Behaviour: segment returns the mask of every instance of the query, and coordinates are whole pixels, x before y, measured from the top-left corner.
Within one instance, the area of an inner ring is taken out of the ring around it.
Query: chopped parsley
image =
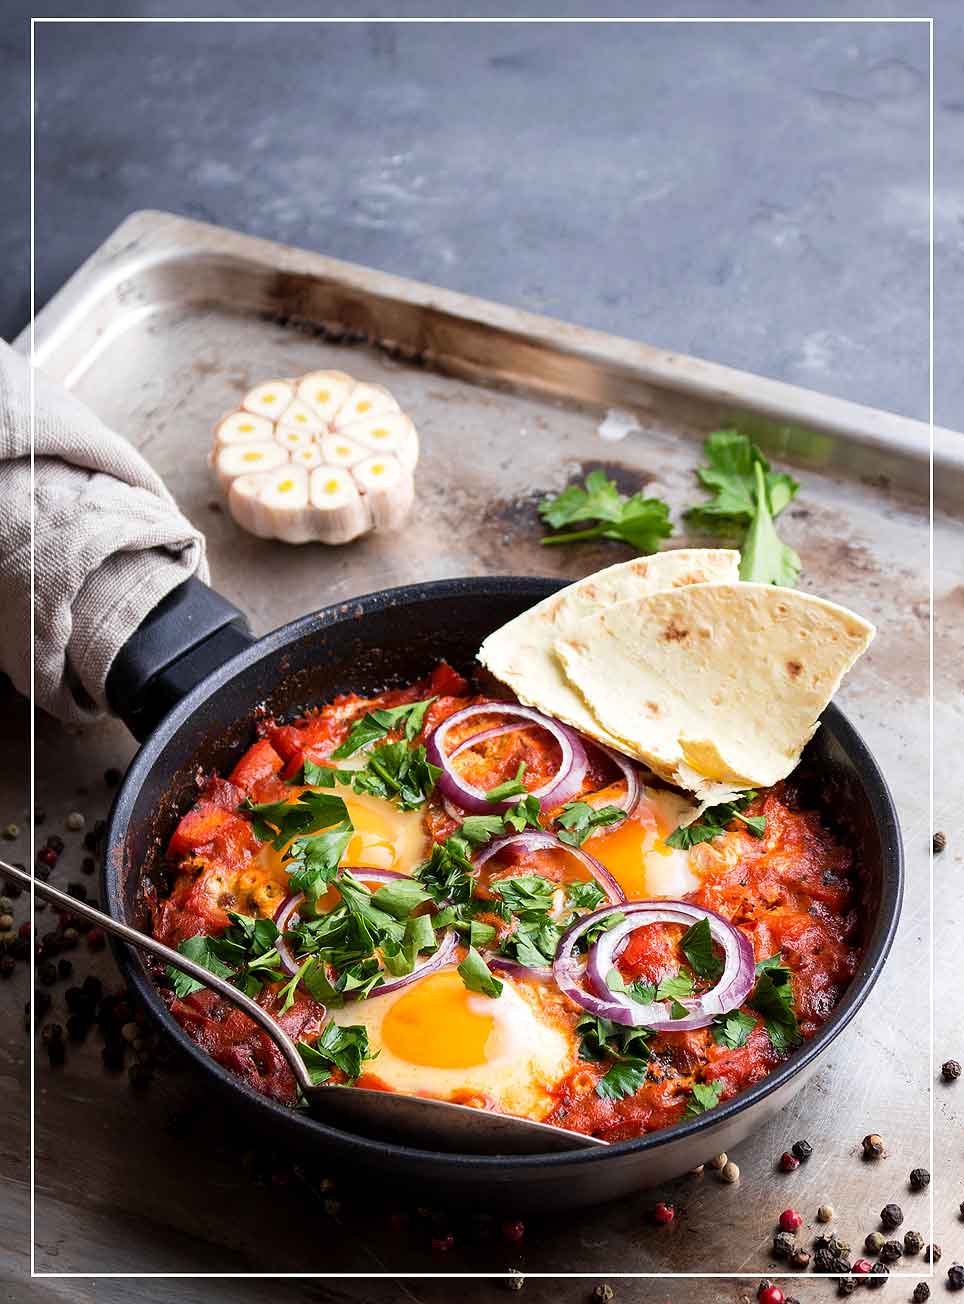
[[[493,976],[481,954],[471,945],[465,958],[458,966],[458,971],[466,988],[470,991],[479,993],[495,999],[501,995],[503,983]]]
[[[720,1079],[707,1083],[694,1083],[692,1088],[690,1097],[684,1110],[683,1118],[687,1119],[696,1117],[718,1105],[725,1085]]]
[[[757,982],[746,1004],[763,1016],[767,1032],[774,1049],[781,1054],[786,1053],[799,1043],[801,1039],[794,1004],[791,972],[782,962],[778,953],[757,963]]]
[[[279,981],[284,977],[276,948],[278,930],[273,920],[256,918],[232,912],[227,912],[232,924],[219,935],[212,936],[199,934],[183,940],[178,946],[178,952],[218,976],[230,981],[248,996],[257,997],[266,981]],[[166,975],[179,1000],[203,988],[204,984],[168,965]]]
[[[262,841],[270,842],[273,848],[281,851],[292,838],[309,836],[349,818],[343,798],[329,792],[308,790],[299,794],[295,800],[254,804],[246,797],[239,809],[249,817],[256,836]]]
[[[739,574],[741,580],[795,588],[802,568],[799,555],[779,538],[768,503],[762,468],[757,464],[756,469],[756,512],[742,548]]]
[[[596,1093],[603,1098],[617,1101],[634,1094],[640,1089],[645,1081],[648,1068],[648,1061],[627,1059],[613,1064],[596,1084]]]
[[[680,947],[690,966],[698,976],[710,979],[717,979],[723,971],[723,962],[715,953],[708,918],[704,917],[689,927],[680,940]]]
[[[499,911],[506,918],[515,915],[523,919],[531,920],[537,916],[545,914],[551,909],[554,895],[558,887],[556,883],[537,875],[525,875],[492,880],[489,885],[491,891],[499,900]]]
[[[572,846],[579,846],[597,829],[619,822],[626,818],[627,812],[621,808],[611,805],[595,808],[583,801],[575,801],[566,804],[556,821],[561,827],[558,833],[559,840]]]
[[[756,1019],[740,1010],[734,1010],[717,1017],[712,1024],[712,1034],[716,1044],[732,1049],[738,1049],[745,1044],[756,1025]]]
[[[586,478],[584,487],[570,485],[556,496],[544,498],[539,505],[540,516],[550,529],[557,532],[544,537],[541,542],[549,546],[597,538],[607,538],[627,543],[641,553],[647,554],[659,550],[660,540],[672,534],[668,505],[659,498],[643,498],[640,492],[628,498],[619,492],[615,482],[608,479],[602,470],[593,470]],[[580,527],[573,530],[565,530],[571,524]]]
[[[431,794],[441,770],[427,761],[425,746],[400,741],[382,743],[369,751],[365,766],[358,769],[343,770],[306,760],[300,774],[294,781],[329,790],[337,784],[351,787],[356,793],[373,795],[391,801],[404,811],[413,810],[422,806]]]
[[[320,1086],[331,1078],[333,1068],[340,1070],[345,1076],[348,1085],[354,1083],[360,1076],[364,1062],[374,1058],[369,1046],[367,1030],[362,1026],[340,1026],[329,1020],[314,1044],[298,1042],[297,1048],[310,1073],[313,1083]]]
[[[514,777],[494,787],[486,792],[486,799],[493,803],[502,801],[515,796],[523,797],[527,795],[527,790],[522,782],[522,777],[526,768],[525,760],[519,762],[517,771]]]
[[[612,967],[606,979],[607,985],[611,991],[626,995],[635,1002],[645,1005],[666,1001],[677,1002],[682,998],[694,995],[694,985],[692,976],[682,973],[661,978],[657,983],[651,983],[640,980],[627,984],[617,969]],[[690,1012],[681,1006],[683,1014],[670,1013],[673,1018],[683,1017]]]
[[[580,1037],[580,1058],[594,1062],[613,1061],[606,1073],[596,1084],[596,1093],[604,1099],[619,1100],[638,1091],[645,1080],[650,1054],[647,1043],[651,1033],[645,1028],[617,1025],[607,1020],[588,1014],[579,1019],[576,1030]]]
[[[404,737],[409,742],[413,741],[422,729],[427,709],[437,699],[433,698],[389,708],[380,708],[367,713],[360,719],[353,722],[345,741],[331,753],[333,759],[345,759],[404,725]]]
[[[741,822],[754,837],[763,837],[767,823],[765,815],[747,816],[742,813],[746,807],[757,795],[756,790],[748,790],[734,800],[711,807],[704,811],[699,819],[688,825],[678,827],[664,840],[667,846],[678,849],[687,850],[694,846],[711,840],[725,833],[729,824],[735,820]]]
[[[605,892],[594,879],[572,881],[566,885],[566,903],[572,908],[591,912],[598,908],[606,898]]]

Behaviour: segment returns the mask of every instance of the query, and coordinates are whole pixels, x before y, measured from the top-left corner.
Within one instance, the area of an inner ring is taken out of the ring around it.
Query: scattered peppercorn
[[[65,821],[66,828],[70,831],[75,832],[81,831],[85,826],[86,820],[83,814],[78,811],[73,811],[68,814]]]
[[[832,1234],[828,1240],[828,1247],[833,1253],[839,1257],[843,1257],[849,1254],[851,1249],[850,1243],[842,1239],[837,1234]]]
[[[962,1071],[961,1063],[952,1059],[943,1063],[941,1067],[941,1073],[942,1077],[945,1082],[953,1082],[960,1078]]]
[[[11,823],[3,828],[2,835],[5,840],[14,841],[19,835],[20,829],[15,823]]]
[[[88,948],[92,951],[99,951],[104,949],[105,943],[104,933],[99,928],[92,928],[87,934],[87,942]]]
[[[653,1217],[655,1222],[659,1224],[664,1225],[671,1223],[675,1218],[675,1208],[671,1203],[659,1202],[655,1207],[653,1211]]]
[[[113,1041],[106,1044],[102,1050],[102,1058],[105,1069],[111,1072],[120,1072],[123,1068],[123,1042],[119,1045]]]
[[[886,1282],[886,1280],[889,1275],[889,1269],[881,1262],[874,1264],[867,1279],[867,1283],[868,1287],[875,1289],[881,1288]]]
[[[909,1177],[909,1182],[910,1186],[913,1191],[922,1191],[930,1184],[931,1176],[928,1170],[919,1167],[912,1170]]]
[[[12,930],[14,922],[13,915],[7,912],[0,915],[0,931],[6,932]]]
[[[882,1137],[878,1134],[869,1134],[863,1138],[862,1145],[864,1159],[877,1159],[884,1155],[884,1143]]]
[[[878,1230],[870,1233],[866,1236],[864,1244],[867,1251],[876,1256],[880,1251],[886,1239]]]
[[[892,1263],[897,1261],[903,1254],[903,1246],[900,1241],[893,1240],[885,1242],[881,1248],[879,1254],[880,1259],[886,1263]]]
[[[791,1148],[791,1153],[803,1163],[810,1158],[813,1152],[813,1146],[806,1140],[801,1139],[794,1142]]]
[[[826,1273],[834,1271],[836,1260],[836,1256],[825,1244],[816,1248],[813,1258],[813,1264],[815,1272],[821,1272]]]
[[[728,1155],[724,1152],[722,1152],[709,1160],[709,1166],[718,1171],[723,1169],[728,1161]]]
[[[788,1172],[793,1171],[799,1167],[800,1161],[791,1152],[787,1151],[781,1155],[778,1164],[781,1171]]]
[[[823,1204],[817,1208],[816,1216],[817,1220],[822,1223],[830,1222],[834,1218],[835,1211],[832,1205],[827,1204]]]
[[[869,1274],[872,1269],[872,1265],[870,1261],[865,1258],[860,1258],[854,1262],[852,1270],[854,1274],[861,1276]]]
[[[505,1280],[506,1289],[512,1292],[517,1292],[522,1291],[525,1287],[525,1278],[518,1271],[513,1269]]]
[[[942,1247],[938,1244],[934,1243],[927,1246],[924,1251],[924,1257],[927,1262],[934,1263],[938,1262],[942,1255]]]
[[[785,1304],[785,1295],[781,1288],[775,1285],[769,1283],[764,1286],[761,1282],[761,1287],[758,1291],[758,1297],[759,1304]]]
[[[96,868],[96,863],[93,857],[87,856],[82,859],[81,864],[81,872],[87,875],[93,875]]]
[[[921,1233],[916,1231],[910,1230],[905,1233],[903,1240],[904,1253],[908,1255],[918,1255],[924,1248],[925,1242]]]
[[[510,1220],[502,1223],[501,1228],[503,1239],[510,1242],[519,1242],[524,1238],[525,1232],[525,1224],[520,1220]]]
[[[152,1072],[148,1066],[141,1062],[135,1062],[128,1070],[128,1077],[131,1087],[136,1090],[144,1087],[149,1083],[153,1076]]]
[[[889,1203],[883,1207],[880,1213],[880,1220],[882,1224],[886,1229],[891,1230],[899,1226],[903,1221],[903,1213],[900,1207],[894,1203]]]
[[[915,1286],[912,1297],[913,1304],[924,1304],[930,1298],[930,1288],[927,1282],[920,1282]]]
[[[728,1160],[721,1170],[720,1176],[722,1181],[731,1184],[738,1182],[740,1178],[740,1167],[734,1162]]]
[[[964,1288],[964,1266],[957,1264],[953,1264],[947,1271],[947,1285],[949,1290],[958,1291]]]
[[[786,1232],[794,1232],[802,1226],[803,1219],[799,1212],[794,1209],[790,1208],[783,1211],[778,1219],[780,1229]]]
[[[16,962],[12,954],[4,954],[0,959],[0,977],[9,978],[15,970],[16,966]]]
[[[779,1259],[790,1258],[791,1255],[795,1253],[797,1246],[795,1238],[791,1232],[787,1231],[779,1231],[774,1235],[772,1246],[773,1256]]]
[[[789,1257],[789,1262],[792,1267],[798,1269],[806,1269],[810,1264],[812,1255],[806,1248],[797,1246]]]
[[[939,831],[933,834],[932,844],[934,853],[938,854],[944,851],[947,842],[946,833]]]
[[[838,1279],[837,1288],[839,1296],[844,1297],[851,1295],[857,1290],[859,1283],[858,1279],[851,1276],[845,1276]]]
[[[50,847],[45,847],[40,850],[37,855],[38,864],[51,868],[57,864],[58,854]]]
[[[51,961],[45,961],[38,967],[37,974],[40,982],[47,986],[52,986],[57,980],[58,974],[56,965]]]
[[[615,1297],[615,1292],[609,1284],[605,1283],[595,1285],[592,1294],[593,1301],[601,1301],[605,1304],[609,1304]]]
[[[67,1034],[70,1039],[75,1042],[81,1042],[85,1040],[90,1026],[89,1022],[82,1014],[71,1014],[67,1019],[66,1024]]]

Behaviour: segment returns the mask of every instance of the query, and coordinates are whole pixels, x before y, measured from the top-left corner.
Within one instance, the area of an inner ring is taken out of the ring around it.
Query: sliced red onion
[[[525,980],[550,981],[553,976],[551,967],[538,967],[524,965],[519,961],[507,956],[487,953],[485,957],[490,969],[502,972],[514,977]]]
[[[279,907],[274,917],[274,921],[279,931],[275,944],[281,967],[290,976],[294,976],[297,972],[299,967],[294,960],[284,939],[284,932],[298,920],[297,908],[304,899],[304,894],[293,894],[285,899]]]
[[[428,738],[426,746],[428,761],[442,770],[438,783],[440,794],[464,810],[473,813],[494,813],[511,808],[520,799],[510,798],[494,802],[488,800],[484,790],[464,780],[457,772],[452,762],[455,755],[473,740],[464,740],[449,756],[443,748],[450,728],[478,715],[507,715],[535,723],[551,734],[561,751],[560,765],[552,779],[531,793],[539,801],[541,809],[560,806],[581,789],[588,763],[586,752],[581,740],[575,732],[539,712],[514,703],[493,702],[473,705],[456,712],[441,723]],[[474,740],[493,735],[484,729]],[[499,726],[500,732],[509,732]]]
[[[625,895],[617,882],[606,868],[597,860],[582,848],[565,844],[554,834],[544,831],[533,831],[523,832],[493,841],[474,858],[473,867],[478,871],[492,857],[505,850],[524,852],[543,850],[554,850],[562,852],[579,862],[597,882],[614,905],[625,903]]]
[[[592,744],[606,755],[609,760],[619,769],[627,785],[626,794],[622,801],[613,803],[625,811],[627,816],[631,815],[637,804],[640,795],[641,787],[638,767],[628,758],[600,743]]]
[[[385,995],[398,990],[446,966],[453,959],[457,946],[458,940],[454,929],[449,929],[443,936],[435,952],[416,962],[416,966],[410,974],[394,978],[375,987],[368,993],[368,997]],[[344,996],[346,1001],[360,998],[358,992],[345,992]]]
[[[510,733],[519,732],[531,726],[531,722],[524,721],[516,723],[510,723],[491,727],[467,738],[457,745],[449,755],[449,759],[453,760],[462,752],[492,738]]]
[[[627,903],[622,909],[625,918],[611,927],[592,945],[584,964],[573,955],[574,944],[583,934],[613,911],[601,909],[576,921],[561,939],[552,970],[558,986],[573,1001],[591,1013],[625,1026],[644,1026],[655,1031],[686,1031],[709,1025],[715,1017],[741,1006],[752,989],[755,975],[754,953],[749,940],[739,929],[717,913],[687,901],[655,900]],[[645,925],[658,923],[691,925],[706,917],[712,937],[724,950],[724,971],[715,986],[706,994],[678,1002],[691,1012],[686,1018],[671,1019],[668,1001],[642,1005],[624,994],[611,991],[605,982],[630,934]],[[582,985],[588,980],[590,991]]]

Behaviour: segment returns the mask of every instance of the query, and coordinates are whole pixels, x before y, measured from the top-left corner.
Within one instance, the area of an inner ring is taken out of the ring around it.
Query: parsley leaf
[[[756,1019],[740,1010],[733,1010],[714,1019],[712,1036],[717,1044],[733,1049],[738,1049],[745,1044],[756,1025]]]
[[[557,884],[538,875],[524,875],[490,881],[490,890],[500,899],[500,911],[504,916],[515,915],[521,918],[531,920],[536,916],[546,914],[551,909],[554,894],[557,889]]]
[[[600,1017],[587,1014],[581,1017],[576,1026],[576,1031],[580,1037],[580,1059],[597,1062],[606,1058],[637,1060],[648,1054],[647,1043],[652,1034],[645,1027],[630,1027],[619,1025]]]
[[[365,714],[361,719],[354,721],[344,742],[331,753],[332,759],[345,759],[404,724],[405,739],[412,742],[421,730],[428,707],[435,701],[435,697],[390,708],[380,708]]]
[[[718,1080],[707,1083],[694,1083],[690,1097],[683,1114],[684,1119],[696,1117],[718,1105],[724,1088],[723,1082]]]
[[[309,789],[299,794],[295,800],[254,804],[246,797],[239,809],[248,816],[259,840],[270,843],[275,850],[282,850],[288,842],[297,837],[306,837],[349,818],[343,798],[327,792],[317,792]]]
[[[672,534],[668,504],[657,498],[644,498],[638,493],[629,498],[619,493],[615,482],[608,480],[603,471],[595,469],[586,478],[584,488],[572,484],[554,498],[545,497],[539,505],[539,512],[544,522],[553,530],[558,531],[571,524],[583,522],[597,522],[579,529],[543,537],[542,544],[552,545],[602,537],[625,542],[642,553],[658,551],[660,540]]]
[[[566,804],[556,821],[563,828],[558,834],[560,841],[573,846],[580,846],[596,829],[616,823],[626,818],[626,811],[618,807],[611,805],[595,808],[583,801],[575,801]]]
[[[386,912],[399,920],[405,919],[412,914],[418,906],[431,899],[431,895],[421,883],[409,878],[401,878],[384,884],[375,891],[372,897],[372,902],[378,909]]]
[[[610,970],[606,980],[607,986],[614,992],[627,995],[635,1002],[645,1005],[666,1001],[676,1002],[682,998],[692,996],[694,991],[693,979],[690,975],[681,973],[664,977],[654,984],[638,980],[628,985],[615,967]],[[671,1018],[684,1017],[671,1013]]]
[[[230,980],[250,997],[258,996],[265,980],[278,980],[282,978],[276,946],[279,931],[272,919],[252,917],[229,911],[230,926],[218,935],[196,935],[181,942],[177,948],[180,953],[220,977]],[[203,984],[171,966],[167,966],[166,974],[179,1000],[203,988]]]
[[[800,489],[798,483],[787,473],[774,472],[758,447],[746,436],[734,430],[720,430],[710,435],[703,445],[708,465],[698,468],[697,474],[702,484],[713,496],[705,503],[690,508],[685,514],[688,525],[693,529],[706,533],[742,537],[756,516],[756,476],[758,467],[764,480],[769,511],[775,519]]]
[[[485,796],[488,801],[495,803],[516,796],[527,796],[527,791],[521,780],[526,768],[526,761],[520,761],[515,777],[508,780],[486,792]]]
[[[470,945],[466,956],[457,969],[466,988],[470,991],[479,993],[494,999],[501,995],[503,984],[492,975],[485,961],[476,949]]]
[[[456,833],[463,838],[473,847],[480,847],[486,844],[491,838],[499,836],[504,832],[504,824],[501,815],[471,815],[466,817]]]
[[[296,839],[292,844],[285,858],[285,867],[289,874],[291,890],[305,893],[308,911],[316,910],[318,898],[323,896],[337,875],[340,862],[354,833],[352,821],[347,816],[332,827],[320,833]]]
[[[330,1080],[332,1067],[342,1070],[349,1086],[360,1077],[363,1062],[375,1057],[371,1054],[366,1027],[357,1025],[341,1026],[331,1021],[325,1026],[314,1045],[303,1042],[296,1043],[299,1053],[310,1071],[312,1080],[316,1085]]]
[[[799,555],[779,538],[768,503],[763,471],[758,463],[755,468],[756,480],[756,508],[754,517],[742,548],[739,575],[741,580],[792,587],[796,586],[802,568]]]
[[[503,818],[504,830],[511,829],[516,832],[521,832],[527,827],[532,827],[538,829],[542,827],[540,820],[540,804],[538,798],[530,794],[504,812]]]
[[[219,958],[215,945],[217,939],[201,934],[185,939],[178,944],[178,952],[221,978],[233,979],[237,970]],[[178,998],[183,1000],[187,995],[203,989],[203,984],[169,965],[166,970],[166,976],[171,983]]]
[[[605,893],[594,879],[572,881],[566,885],[566,901],[569,906],[575,909],[584,909],[590,912],[598,908],[606,898]]]
[[[424,745],[412,746],[403,741],[383,743],[371,750],[365,768],[352,772],[351,782],[355,791],[391,800],[403,811],[418,809],[423,805],[432,791],[441,772],[440,768],[428,762]]]
[[[696,845],[709,841],[726,832],[727,825],[734,820],[740,821],[755,837],[762,837],[765,832],[766,816],[746,816],[741,812],[757,795],[756,790],[748,790],[739,797],[730,802],[723,803],[705,810],[698,820],[684,827],[678,827],[664,840],[667,846],[678,849],[687,850]]]
[[[688,928],[680,940],[680,947],[693,971],[700,976],[712,979],[719,977],[723,970],[723,962],[714,953],[711,933],[708,918],[704,917]]]
[[[794,1003],[791,972],[775,955],[757,965],[758,978],[753,991],[747,1002],[750,1007],[763,1015],[767,1032],[774,1049],[779,1053],[786,1053],[801,1041]]]
[[[648,1066],[648,1060],[626,1059],[614,1063],[597,1083],[595,1088],[596,1094],[605,1099],[617,1101],[636,1093],[645,1082]]]
[[[457,905],[468,903],[473,893],[473,867],[469,858],[471,848],[468,841],[455,834],[440,843],[434,843],[428,860],[420,864],[412,873],[412,877],[423,884],[437,902],[446,902]]]

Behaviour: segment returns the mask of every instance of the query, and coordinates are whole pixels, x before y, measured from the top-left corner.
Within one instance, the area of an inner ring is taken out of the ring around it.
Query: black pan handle
[[[110,708],[117,713],[138,740],[143,741],[172,707],[213,670],[255,641],[244,613],[201,581],[193,577],[174,589],[152,610],[116,656],[107,677],[106,692]]]

